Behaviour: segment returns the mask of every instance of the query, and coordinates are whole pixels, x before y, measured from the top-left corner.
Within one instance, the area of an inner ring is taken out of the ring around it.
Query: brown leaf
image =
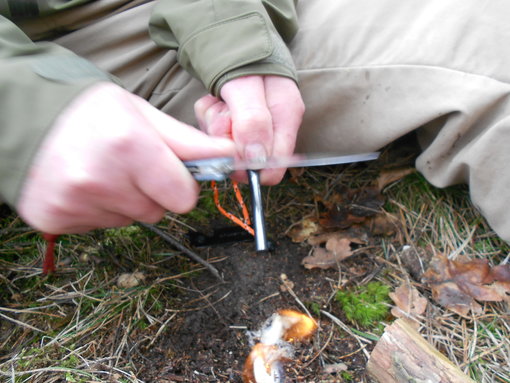
[[[428,284],[432,291],[433,298],[441,305],[464,316],[468,314],[470,309],[476,312],[481,312],[481,306],[475,301],[501,301],[509,299],[507,295],[510,291],[510,265],[502,265],[491,268],[486,260],[477,259],[468,261],[464,260],[450,260],[443,254],[439,254],[432,259],[429,268],[423,275],[423,281]]]
[[[300,181],[305,171],[305,168],[303,167],[299,167],[301,168],[290,168],[288,169],[290,176],[291,183],[292,182],[298,184],[300,184]]]
[[[319,268],[323,269],[338,268],[339,263],[343,260],[351,256],[352,252],[350,246],[350,241],[345,238],[332,238],[326,242],[326,248],[318,247],[314,248],[312,255],[305,257],[302,261],[303,266],[308,269]]]
[[[391,311],[392,315],[398,318],[408,319],[410,317],[422,315],[425,311],[428,303],[427,299],[421,295],[415,287],[408,284],[402,284],[393,292],[389,294],[390,297],[396,305]],[[419,326],[418,322],[409,320],[409,323],[416,328]]]
[[[317,234],[320,230],[320,225],[316,222],[315,218],[306,218],[291,229],[288,234],[292,241],[296,243],[300,243],[305,241],[311,236]]]
[[[378,214],[371,218],[369,222],[370,232],[372,235],[383,236],[392,236],[398,231],[399,227],[399,223],[398,219],[394,216],[388,213]]]
[[[350,213],[348,208],[338,207],[327,212],[321,215],[319,222],[321,226],[327,229],[344,229],[348,228],[354,224],[359,223],[365,221],[366,217],[362,216],[357,216]]]
[[[322,213],[319,222],[324,228],[333,229],[345,229],[355,224],[364,222],[366,218],[376,215],[379,211],[384,202],[384,198],[375,187],[367,187],[363,188],[350,190],[341,195],[335,194],[327,201],[323,200],[319,201],[326,207],[326,211]]]
[[[311,245],[315,246],[320,245],[326,243],[329,239],[334,238],[344,238],[348,239],[352,243],[362,245],[367,244],[368,241],[366,233],[362,232],[362,231],[352,228],[345,231],[337,231],[324,233],[309,237],[307,242]]]
[[[348,195],[349,199],[350,212],[354,215],[362,217],[363,216],[367,217],[377,214],[384,203],[384,197],[377,188],[373,187],[366,187],[358,189],[351,190]]]
[[[508,298],[507,293],[510,293],[510,280],[505,280],[504,272],[499,274],[504,279],[497,282],[494,278],[493,272],[486,259],[476,259],[468,262],[454,261],[450,261],[449,266],[449,271],[455,281],[461,290],[479,301],[486,301],[499,302]],[[501,271],[506,266],[510,267],[510,265],[499,265]]]
[[[425,270],[426,270],[432,256],[432,252],[425,249],[413,246],[405,245],[402,248],[402,249],[398,255],[402,264],[405,268],[415,280],[420,281]]]
[[[347,238],[336,237],[332,237],[327,240],[326,245],[326,249],[334,254],[337,259],[341,257],[340,261],[341,260],[346,258],[352,254],[350,246],[351,241]]]
[[[398,169],[390,169],[381,171],[380,175],[376,181],[377,189],[381,191],[390,184],[395,182],[416,171],[414,168],[400,168]]]

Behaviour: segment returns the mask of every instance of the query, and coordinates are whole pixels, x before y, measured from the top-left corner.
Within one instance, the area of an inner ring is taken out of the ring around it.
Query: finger
[[[198,193],[199,189],[198,185],[174,151],[162,140],[157,132],[151,130],[149,133],[157,135],[159,139],[154,139],[152,143],[148,140],[141,142],[134,156],[137,160],[130,163],[128,165],[132,172],[134,185],[159,205],[167,209],[176,213],[185,213],[191,210],[195,205],[198,198]]]
[[[228,82],[222,87],[221,94],[230,109],[232,122],[232,132],[233,138],[236,143],[238,151],[241,157],[246,158],[263,157],[272,152],[272,118],[270,112],[267,107],[263,80],[261,76],[248,76],[235,79]]]
[[[157,221],[168,210],[178,213],[187,212],[195,206],[198,196],[198,185],[179,159],[162,137],[157,129],[163,120],[166,124],[178,122],[153,107],[144,100],[128,93],[124,99],[127,118],[123,119],[123,131],[112,145],[106,148],[107,160],[92,163],[94,167],[85,172],[85,180],[78,182],[78,188],[87,189],[91,196],[90,206],[97,206],[111,212],[120,214],[136,220],[151,222]],[[96,177],[87,177],[87,174],[101,174],[110,176],[109,182],[100,181],[95,188]],[[118,170],[115,172],[107,172],[110,167]],[[189,129],[204,135],[205,134],[194,128]],[[79,195],[84,193],[69,193]]]
[[[232,131],[231,114],[229,110],[227,105],[223,102],[218,103],[213,105],[207,110],[205,118],[207,127],[206,129],[206,133],[211,136],[218,137],[223,137],[228,139],[232,139]]]
[[[181,160],[189,160],[213,157],[232,156],[235,154],[235,147],[232,140],[221,137],[212,137],[197,129],[181,122],[154,108],[143,99],[138,98],[134,101],[143,109],[144,117],[147,118],[148,122],[159,134],[166,144],[175,154]]]
[[[221,101],[220,99],[212,95],[208,94],[195,102],[194,107],[195,115],[197,119],[199,126],[202,131],[207,132],[207,126],[205,118],[205,115],[208,109],[213,105]]]
[[[276,156],[288,156],[294,153],[297,134],[301,124],[305,108],[299,89],[294,81],[286,78],[275,76],[266,76],[264,79],[266,94],[267,104],[273,118],[273,128],[274,132],[273,143],[273,154]]]
[[[175,213],[185,213],[193,209],[198,198],[199,186],[181,162],[169,148],[150,148],[153,152],[137,163],[132,164],[134,178],[134,182],[140,189],[143,193],[147,195],[158,204]]]
[[[264,80],[267,104],[273,118],[273,148],[272,155],[276,157],[283,157],[290,156],[294,152],[297,134],[302,121],[304,110],[304,105],[298,88],[294,81],[289,79],[277,76],[265,76]],[[280,182],[285,173],[285,169],[269,169],[261,172],[261,182],[270,185]]]
[[[111,184],[102,186],[100,190],[96,191],[89,189],[84,193],[82,193],[81,203],[100,208],[105,211],[123,216],[132,220],[149,223],[155,223],[161,220],[167,210],[161,206],[150,198],[138,188],[131,184],[126,185],[122,188],[118,188],[119,183],[114,182]]]
[[[158,135],[157,145],[151,140],[143,140],[137,148],[139,152],[134,158],[140,158],[137,162],[129,165],[134,169],[135,183],[141,190],[162,206],[176,213],[184,213],[190,211],[195,205],[198,198],[199,187],[181,160],[199,159],[208,157],[231,156],[236,152],[232,141],[227,139],[211,137],[200,131],[176,120],[152,107],[143,100],[137,98],[136,102],[145,119],[145,125],[154,129],[148,129],[147,135],[151,133]]]

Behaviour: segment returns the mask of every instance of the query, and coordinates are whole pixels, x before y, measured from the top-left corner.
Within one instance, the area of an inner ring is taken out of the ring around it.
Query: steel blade
[[[281,168],[304,167],[334,165],[359,162],[374,160],[378,158],[380,153],[378,152],[370,152],[368,153],[345,155],[317,154],[296,154],[286,157],[273,157],[269,158],[265,161],[256,161],[244,160],[236,161],[232,166],[232,170],[258,170],[272,168]]]

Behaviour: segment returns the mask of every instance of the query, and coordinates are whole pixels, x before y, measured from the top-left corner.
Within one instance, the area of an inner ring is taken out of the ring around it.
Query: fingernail
[[[250,160],[256,162],[265,162],[267,158],[267,154],[265,148],[262,144],[258,143],[251,143],[246,146],[244,151],[245,159]]]

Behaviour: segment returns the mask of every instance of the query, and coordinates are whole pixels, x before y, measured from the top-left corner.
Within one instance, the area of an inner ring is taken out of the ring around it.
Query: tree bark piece
[[[372,352],[367,367],[368,375],[377,382],[384,383],[402,383],[406,382],[421,383],[476,383],[442,354],[428,343],[405,319],[398,319],[391,325],[387,327],[383,335]]]

